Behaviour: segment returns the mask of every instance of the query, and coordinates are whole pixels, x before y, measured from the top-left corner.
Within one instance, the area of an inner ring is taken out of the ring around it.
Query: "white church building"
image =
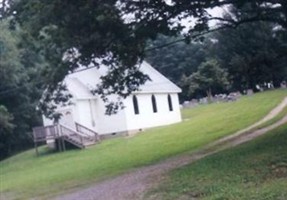
[[[181,116],[178,95],[182,90],[152,67],[147,62],[143,62],[140,67],[140,69],[143,73],[148,75],[150,78],[144,85],[140,86],[139,90],[133,93],[125,99],[123,99],[124,109],[119,110],[116,114],[110,115],[106,115],[106,110],[105,103],[99,96],[91,94],[91,88],[95,88],[101,79],[100,78],[103,74],[103,69],[93,68],[77,71],[66,76],[64,81],[67,87],[67,89],[72,96],[71,100],[72,104],[64,107],[58,107],[56,111],[62,114],[62,116],[59,123],[71,129],[76,129],[75,124],[79,124],[97,133],[102,137],[108,137],[112,135],[116,135],[134,133],[149,128],[177,123],[181,121]],[[53,124],[53,122],[43,116],[44,126],[49,126]],[[117,98],[113,94],[110,98]]]

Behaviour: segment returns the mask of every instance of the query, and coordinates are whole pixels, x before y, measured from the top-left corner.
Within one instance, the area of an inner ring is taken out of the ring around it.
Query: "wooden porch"
[[[33,128],[33,138],[35,146],[35,150],[37,155],[39,154],[38,149],[38,143],[41,142],[46,142],[53,141],[53,139],[55,143],[55,147],[60,151],[65,151],[66,147],[65,143],[69,143],[81,149],[83,149],[87,147],[88,146],[93,145],[101,141],[100,140],[99,134],[92,130],[78,123],[75,123],[75,126],[76,130],[73,130],[73,129],[62,124],[57,124],[49,126],[45,126],[37,127]]]

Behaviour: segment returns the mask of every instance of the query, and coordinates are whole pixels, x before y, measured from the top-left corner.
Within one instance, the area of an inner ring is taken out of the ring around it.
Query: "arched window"
[[[135,114],[139,114],[139,110],[137,97],[134,95],[133,96],[133,100],[134,112]]]
[[[168,101],[169,111],[173,111],[172,99],[171,98],[170,94],[168,94]]]
[[[151,100],[152,100],[152,104],[153,112],[156,113],[157,113],[157,108],[156,99],[154,95],[152,95]]]

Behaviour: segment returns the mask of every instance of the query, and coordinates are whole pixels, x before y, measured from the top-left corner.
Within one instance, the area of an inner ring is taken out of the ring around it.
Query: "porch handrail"
[[[76,130],[75,130],[72,128],[63,124],[59,124],[60,127],[63,127],[68,130],[74,134],[81,135],[81,136],[86,138],[90,137],[90,136],[84,133],[79,132]]]
[[[65,126],[66,125],[59,124],[59,128],[60,132],[65,140],[67,140],[71,142],[77,146],[81,148],[84,148],[84,139],[83,141],[84,136],[81,134],[80,134],[74,130],[69,127]],[[75,141],[74,138],[77,138],[78,140],[79,141]]]
[[[91,135],[95,136],[94,137],[95,142],[96,141],[100,141],[100,138],[98,133],[94,131],[89,128],[82,125],[76,122],[75,123],[76,127],[76,131],[83,134],[90,136],[88,137],[92,137]]]

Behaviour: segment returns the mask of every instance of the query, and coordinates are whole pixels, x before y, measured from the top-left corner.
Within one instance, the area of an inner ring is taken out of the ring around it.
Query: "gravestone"
[[[281,84],[281,88],[287,88],[287,86],[286,81],[282,81]]]
[[[246,94],[249,96],[254,94],[253,90],[252,89],[248,89]]]

